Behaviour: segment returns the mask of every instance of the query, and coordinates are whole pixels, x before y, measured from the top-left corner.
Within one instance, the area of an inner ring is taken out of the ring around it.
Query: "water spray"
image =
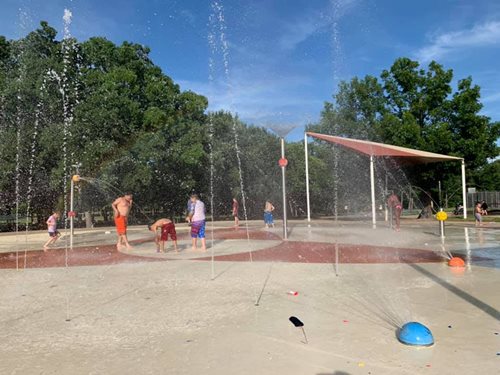
[[[339,247],[337,242],[335,242],[335,274],[338,278],[339,274],[339,270],[338,266],[339,262]]]
[[[282,184],[283,224],[283,239],[288,241],[287,215],[287,210],[286,187],[286,168],[288,164],[288,161],[285,157],[285,139],[286,135],[290,133],[296,126],[294,125],[268,125],[268,128],[272,130],[276,134],[280,137],[281,157],[279,161],[279,165],[282,171]]]
[[[79,182],[81,177],[77,174],[76,174],[72,176],[70,184],[70,210],[68,214],[70,221],[70,249],[73,250],[74,228],[74,219],[76,215],[75,211],[74,210],[74,193],[75,183]]]

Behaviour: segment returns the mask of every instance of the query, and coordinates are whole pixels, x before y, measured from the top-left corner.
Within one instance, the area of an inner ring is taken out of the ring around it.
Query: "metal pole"
[[[439,220],[439,226],[440,236],[443,241],[445,237],[445,225],[444,220]],[[443,212],[443,208],[440,208],[439,212]]]
[[[441,207],[443,206],[442,201],[442,194],[441,185],[441,181],[438,181],[438,186],[439,202],[439,206]]]
[[[465,163],[463,159],[462,159],[461,163],[462,181],[462,189],[463,209],[463,218],[466,219],[467,217],[467,201],[466,184],[465,167]]]
[[[73,249],[73,245],[74,227],[74,219],[73,215],[74,207],[74,185],[73,176],[72,176],[70,184],[70,213],[71,211],[70,220],[70,249]]]
[[[307,216],[308,226],[310,226],[311,219],[310,210],[310,201],[309,180],[309,175],[308,154],[308,142],[307,133],[304,133],[304,141],[305,159],[305,163],[306,185],[306,194],[307,212]]]
[[[372,213],[372,222],[373,228],[376,228],[376,211],[375,192],[375,188],[374,167],[374,157],[372,154],[370,157],[370,175],[371,193]]]
[[[283,203],[283,236],[284,240],[287,240],[287,217],[286,196],[286,185],[285,166],[283,166],[282,169],[282,181]],[[281,156],[283,160],[285,157],[285,141],[283,137],[281,139]]]

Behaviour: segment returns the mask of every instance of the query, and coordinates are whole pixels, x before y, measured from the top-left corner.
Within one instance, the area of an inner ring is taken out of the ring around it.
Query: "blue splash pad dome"
[[[408,345],[419,346],[430,346],[434,344],[434,340],[433,336],[431,332],[427,327],[420,323],[416,322],[409,322],[402,326],[398,333],[398,340],[404,344]]]

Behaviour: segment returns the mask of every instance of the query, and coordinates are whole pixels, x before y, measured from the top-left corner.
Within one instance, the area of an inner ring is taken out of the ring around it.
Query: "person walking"
[[[60,216],[59,212],[55,211],[48,219],[46,222],[47,225],[49,238],[43,247],[44,251],[48,250],[49,245],[53,244],[58,240],[61,235],[59,231],[57,231],[57,221]]]

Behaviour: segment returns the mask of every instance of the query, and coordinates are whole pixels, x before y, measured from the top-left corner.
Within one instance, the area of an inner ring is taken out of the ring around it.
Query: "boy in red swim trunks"
[[[122,197],[117,198],[112,204],[114,214],[114,218],[118,239],[116,247],[117,247],[117,251],[121,249],[122,245],[125,245],[128,250],[132,249],[128,241],[127,236],[127,232],[128,216],[130,212],[132,205],[132,194],[127,193]]]
[[[176,233],[175,224],[171,220],[164,218],[158,220],[154,223],[152,225],[148,226],[149,230],[155,233],[155,243],[157,248],[157,252],[165,252],[165,242],[168,241],[169,234],[172,241],[173,241],[174,247],[175,252],[178,252],[177,243],[177,237]]]

